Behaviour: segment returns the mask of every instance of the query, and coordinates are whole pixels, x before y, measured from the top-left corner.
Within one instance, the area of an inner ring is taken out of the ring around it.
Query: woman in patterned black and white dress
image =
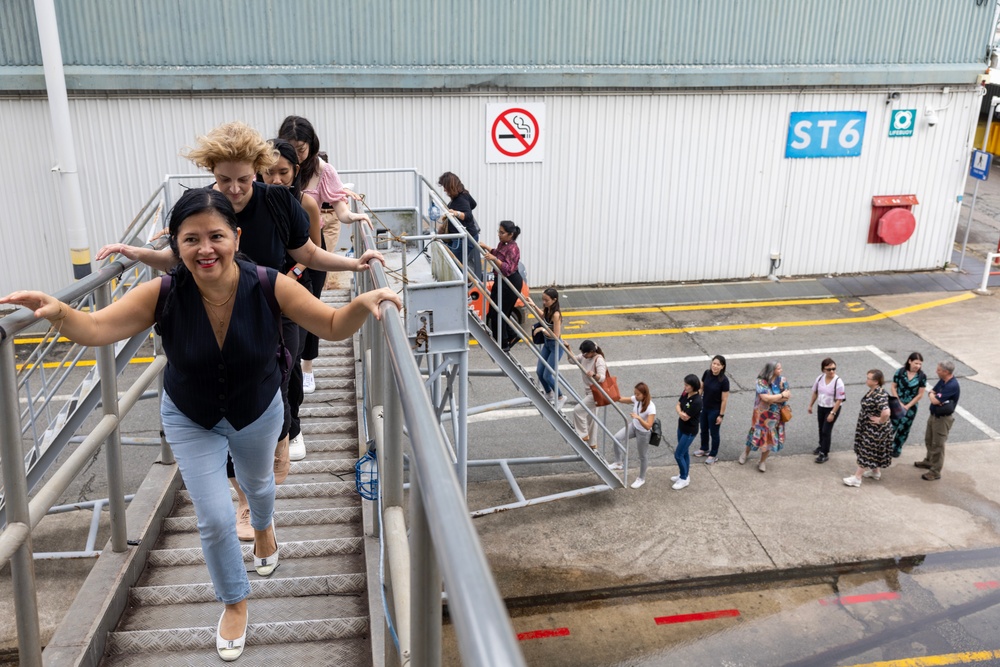
[[[883,373],[878,368],[868,371],[866,383],[868,391],[862,398],[856,431],[854,450],[856,454],[858,467],[855,473],[843,480],[846,485],[860,488],[863,476],[878,481],[881,477],[881,469],[889,467],[892,460],[892,446],[894,430],[890,421],[890,412],[888,404],[888,395],[883,387],[884,379]]]

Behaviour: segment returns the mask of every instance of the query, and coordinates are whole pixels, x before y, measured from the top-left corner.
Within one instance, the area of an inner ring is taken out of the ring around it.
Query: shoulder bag
[[[620,392],[618,386],[616,377],[612,376],[609,369],[606,373],[604,381],[598,383],[612,400],[608,400],[595,385],[591,385],[591,389],[595,404],[597,407],[609,405],[612,402],[617,402],[620,398]]]
[[[792,410],[789,404],[785,403],[780,410],[780,422],[785,423],[791,421],[792,417]]]
[[[662,425],[660,419],[656,417],[651,427],[649,435],[649,445],[655,446],[659,446],[662,439]]]
[[[890,412],[891,419],[898,421],[904,417],[907,411],[898,397],[890,395],[888,395],[888,405]]]

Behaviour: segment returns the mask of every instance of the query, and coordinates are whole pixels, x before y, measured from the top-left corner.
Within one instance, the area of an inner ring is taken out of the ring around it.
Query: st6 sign
[[[792,112],[790,116],[785,157],[790,158],[848,157],[861,155],[866,121],[866,111],[832,111],[830,112]]]

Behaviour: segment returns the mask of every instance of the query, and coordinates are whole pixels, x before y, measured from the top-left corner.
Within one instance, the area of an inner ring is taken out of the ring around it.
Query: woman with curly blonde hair
[[[346,258],[321,249],[309,238],[310,222],[307,214],[288,188],[256,181],[257,172],[267,172],[278,160],[273,144],[264,140],[258,132],[244,123],[237,121],[224,124],[199,137],[196,147],[188,150],[185,156],[197,165],[211,172],[216,182],[208,188],[222,193],[232,204],[241,233],[238,251],[258,265],[276,270],[299,282],[306,276],[297,264],[324,271],[365,270],[372,259],[384,260],[378,251],[369,251],[357,258]],[[275,454],[275,471],[279,484],[288,473],[289,461],[305,458],[305,444],[295,422],[302,392],[300,375],[298,386],[291,388],[287,380],[282,383],[285,417]],[[102,248],[96,255],[98,261],[115,252],[163,271],[169,271],[178,261],[170,247],[158,251],[121,244],[112,244]],[[235,483],[235,476],[231,468],[230,475],[239,496],[238,533],[243,540],[252,540],[249,508],[241,491]],[[283,340],[286,347],[295,358],[301,353],[300,328],[289,319],[283,317]],[[289,440],[290,431],[300,434]]]

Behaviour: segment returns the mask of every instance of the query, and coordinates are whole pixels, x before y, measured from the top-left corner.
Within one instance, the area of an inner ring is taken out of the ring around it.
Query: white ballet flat
[[[223,639],[221,636],[221,627],[222,619],[225,614],[224,610],[217,627],[217,650],[218,654],[222,660],[227,662],[234,661],[242,655],[245,647],[248,622],[248,616],[241,636],[235,639]]]

